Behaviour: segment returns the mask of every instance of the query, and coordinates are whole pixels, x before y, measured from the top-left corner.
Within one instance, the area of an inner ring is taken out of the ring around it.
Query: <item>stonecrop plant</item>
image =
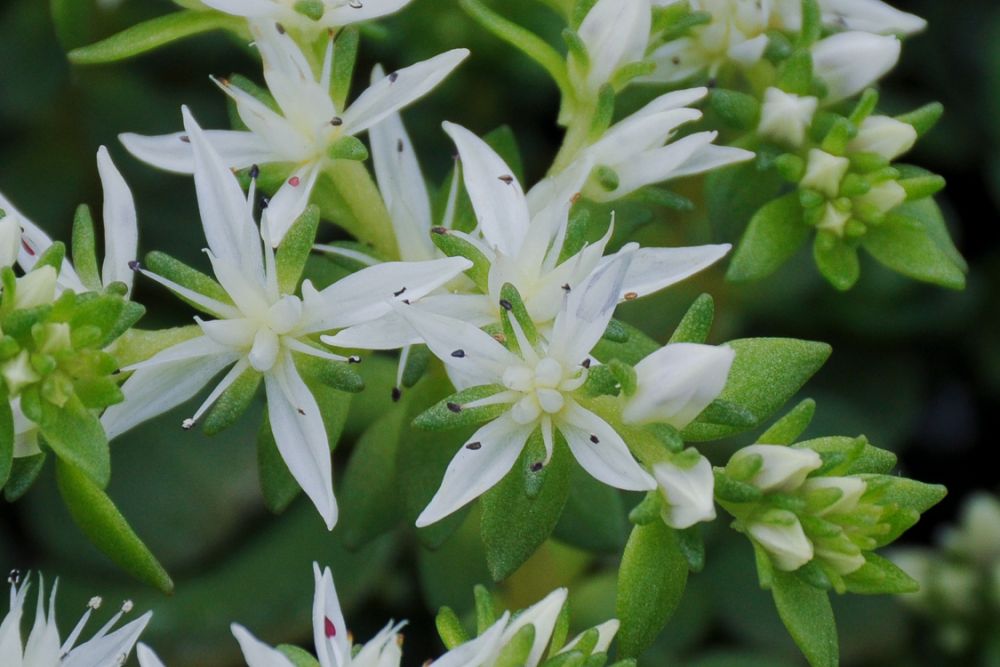
[[[435,667],[633,666],[669,624],[688,583],[712,556],[702,525],[713,522],[744,535],[760,586],[770,591],[778,614],[810,665],[840,664],[831,595],[912,593],[931,580],[918,608],[947,593],[943,565],[909,556],[903,569],[880,553],[945,496],[945,488],[898,475],[896,456],[859,436],[804,437],[818,406],[809,398],[787,407],[832,353],[823,342],[776,337],[721,340],[713,331],[717,303],[704,293],[662,340],[635,325],[657,306],[646,298],[704,271],[745,283],[778,272],[808,242],[819,273],[837,290],[850,290],[860,277],[860,251],[908,278],[961,290],[967,272],[934,199],[944,179],[901,160],[941,117],[936,103],[896,116],[880,111],[877,85],[896,65],[905,38],[926,28],[924,20],[873,0],[542,0],[563,22],[561,45],[545,40],[479,0],[449,3],[545,70],[561,97],[562,144],[550,165],[532,165],[528,181],[514,135],[507,127],[483,135],[462,125],[462,108],[441,121],[440,150],[456,149],[455,165],[442,183],[427,179],[399,111],[423,99],[476,52],[473,43],[394,70],[356,71],[358,49],[379,18],[406,9],[407,0],[176,0],[179,10],[68,54],[77,66],[114,63],[198,33],[223,30],[261,61],[261,69],[214,79],[232,126],[204,128],[177,99],[177,132],[162,136],[121,133],[122,147],[153,168],[192,176],[201,223],[177,220],[204,238],[206,261],[194,267],[139,243],[141,227],[131,192],[103,146],[96,157],[104,191],[102,232],[84,205],[74,218],[71,244],[53,240],[5,197],[0,197],[0,443],[0,484],[7,502],[19,502],[49,463],[70,514],[88,538],[125,572],[167,593],[175,584],[108,495],[115,441],[132,429],[193,400],[187,417],[162,427],[230,438],[231,426],[263,399],[257,454],[263,503],[280,514],[303,492],[319,514],[315,531],[336,530],[355,549],[390,531],[410,531],[412,548],[441,548],[471,516],[477,517],[486,567],[496,583],[512,577],[551,537],[584,551],[599,551],[618,520],[632,523],[618,563],[616,617],[571,638],[567,590],[550,586],[522,613],[502,612],[486,587],[476,587],[474,621],[444,607],[437,616],[440,652],[404,658],[405,621],[392,621],[365,643],[349,633],[333,582],[356,574],[315,567],[312,651],[285,644],[273,649],[240,624],[231,628],[247,662],[254,667],[386,667],[431,658]],[[86,643],[77,642],[91,610],[62,644],[54,621],[55,589],[45,615],[43,575],[12,575],[10,611],[0,626],[0,665],[98,667],[124,664],[150,614],[112,632],[117,616]],[[681,211],[726,221],[699,246],[650,246],[644,228]],[[130,295],[138,282],[146,295],[165,289],[192,309],[188,326],[157,329]],[[364,367],[388,353],[397,368],[389,397],[366,387]],[[377,416],[332,456],[352,410],[364,401],[381,401]],[[30,588],[37,588],[39,619],[23,645],[20,617]],[[974,537],[952,540],[956,558],[977,559]],[[142,667],[165,664],[142,643],[136,653]]]

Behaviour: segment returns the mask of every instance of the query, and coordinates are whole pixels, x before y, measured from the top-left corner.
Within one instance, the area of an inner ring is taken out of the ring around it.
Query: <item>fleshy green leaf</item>
[[[67,462],[86,475],[100,488],[106,487],[111,475],[110,453],[107,438],[100,422],[95,415],[85,408],[78,398],[71,396],[61,408],[45,400],[40,401],[41,413],[39,423],[40,430],[45,440],[59,459]]]
[[[205,296],[227,304],[233,304],[227,292],[211,277],[162,252],[154,251],[147,254],[145,260],[146,266],[154,273]]]
[[[710,107],[723,121],[727,125],[734,128],[748,131],[756,128],[760,121],[761,106],[759,101],[751,95],[736,91],[720,89],[712,90],[709,100]]]
[[[770,427],[757,439],[757,443],[781,445],[791,445],[802,435],[811,423],[815,414],[816,404],[813,399],[805,399]]]
[[[9,502],[14,502],[20,499],[32,486],[43,468],[47,457],[46,453],[42,452],[33,456],[14,458],[9,476],[3,490],[5,499]]]
[[[622,623],[617,636],[619,653],[627,657],[636,657],[653,642],[678,607],[686,586],[689,569],[688,562],[680,548],[676,532],[661,522],[654,522],[634,528],[625,549],[619,571],[616,616]]]
[[[786,628],[809,662],[812,667],[836,667],[839,663],[839,648],[835,621],[827,593],[807,584],[794,574],[775,570],[771,582],[771,589],[779,615]]]
[[[701,344],[707,341],[714,321],[715,309],[713,298],[707,294],[702,294],[690,306],[670,338],[669,343],[696,343]]]
[[[865,553],[866,562],[864,566],[843,578],[849,593],[872,595],[914,593],[920,589],[919,583],[890,561],[873,553]]]
[[[1,391],[3,405],[0,405],[0,490],[4,489],[12,471],[14,459],[14,442],[15,434],[12,410],[5,391]]]
[[[99,290],[101,286],[101,281],[96,252],[95,227],[89,207],[81,204],[76,211],[72,231],[72,256],[74,269],[86,287],[92,290]]]
[[[506,404],[497,404],[475,408],[462,408],[464,404],[491,396],[506,389],[500,385],[484,385],[471,388],[455,393],[421,413],[413,422],[414,427],[425,430],[445,430],[483,423],[494,419],[510,408]]]
[[[591,552],[618,553],[625,543],[627,525],[624,503],[620,494],[617,490],[597,481],[578,465],[572,464],[570,476],[570,493],[561,517],[552,535],[562,542]]]
[[[738,245],[727,273],[727,279],[736,282],[747,282],[761,279],[771,274],[792,257],[808,238],[810,230],[803,220],[802,209],[796,193],[790,193],[765,205],[752,218]]]
[[[132,576],[166,593],[173,591],[173,581],[154,556],[135,533],[107,495],[91,481],[90,476],[73,465],[60,461],[57,465],[57,479],[60,492],[74,520],[91,542],[113,561]]]
[[[71,62],[80,65],[104,64],[130,58],[187,37],[215,30],[224,29],[243,36],[248,34],[245,19],[213,11],[199,11],[193,10],[172,13],[135,25],[115,35],[94,44],[72,50],[68,55]]]
[[[308,258],[315,242],[320,217],[318,207],[313,205],[308,207],[287,232],[275,254],[275,258],[279,289],[282,294],[294,294],[300,280]]]
[[[320,667],[320,664],[316,658],[303,649],[292,645],[283,644],[277,646],[277,650],[290,660],[294,667]]]
[[[334,53],[333,68],[331,80],[331,95],[336,109],[344,109],[349,92],[355,67],[360,39],[360,32],[356,26],[348,26],[338,31],[334,46]]]
[[[856,248],[828,234],[818,233],[815,238],[813,249],[814,259],[818,268],[827,281],[837,289],[844,292],[854,286],[860,275],[860,265]]]
[[[449,257],[462,256],[474,264],[465,273],[483,293],[488,293],[488,278],[491,265],[487,257],[474,245],[465,239],[453,234],[443,227],[433,228],[431,238],[435,246]]]
[[[250,406],[263,378],[261,373],[252,368],[247,368],[219,398],[212,407],[205,419],[203,430],[208,435],[216,435],[235,423],[246,411]]]
[[[455,612],[449,607],[442,607],[437,615],[435,619],[435,625],[445,647],[449,650],[453,649],[469,640],[469,636]]]

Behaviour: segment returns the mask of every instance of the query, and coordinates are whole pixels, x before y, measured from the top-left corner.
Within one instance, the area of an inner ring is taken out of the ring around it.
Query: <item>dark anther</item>
[[[511,185],[514,181],[514,180],[513,176],[509,175],[503,175],[498,178],[507,185]]]
[[[128,262],[128,266],[130,270],[135,271],[139,271],[143,268],[138,260],[133,260]]]
[[[299,415],[304,416],[306,415],[306,412],[301,408],[297,408],[297,411]]]
[[[571,286],[567,283],[562,285],[562,289],[567,292],[570,292],[571,290]]]
[[[284,26],[280,23],[276,23],[275,25],[276,29],[279,33],[280,34],[285,34],[286,30]]]
[[[530,468],[532,472],[536,473],[542,470],[545,464],[541,462],[537,462],[533,464],[532,463],[531,468]]]
[[[249,171],[249,175],[251,179],[255,180],[259,177],[260,173],[260,168],[257,164],[253,164]]]
[[[459,349],[452,352],[451,356],[455,358],[464,358],[466,355],[465,351],[461,349]]]
[[[401,398],[402,394],[402,390],[398,387],[393,387],[391,394],[392,400],[394,402],[398,402]]]
[[[512,311],[513,307],[512,303],[505,299],[500,299],[499,304],[504,310],[508,311]]]
[[[355,355],[348,357],[348,363],[351,364],[357,364],[361,363],[362,359],[358,356]]]
[[[432,227],[431,232],[435,234],[444,235],[448,233],[448,229],[442,226]]]
[[[462,411],[462,407],[459,404],[451,402],[447,402],[447,407],[451,412],[455,413],[459,413]]]
[[[190,144],[191,142],[190,137],[187,135],[183,135],[179,137],[179,138],[181,142]]]
[[[343,119],[339,117],[335,117],[331,119],[330,124],[335,127],[337,127],[343,125]]]
[[[393,297],[398,297],[405,293],[407,288],[404,286],[399,290],[393,293]]]
[[[591,366],[592,361],[590,358],[586,358],[581,364],[582,368],[589,369]]]
[[[410,305],[411,303],[412,302],[408,299],[404,299],[400,300],[406,305]]]
[[[399,76],[398,72],[393,72],[388,75],[389,83],[393,83],[397,81]]]
[[[471,442],[466,445],[467,449],[474,451],[480,450],[482,446],[482,442],[474,441],[476,442]]]
[[[404,152],[404,143],[402,139],[398,139],[400,140],[397,140],[397,152],[401,153]]]
[[[590,440],[592,443],[597,444],[600,442],[598,437],[596,435],[592,434],[591,433]]]
[[[270,198],[266,197],[262,197],[261,199],[261,203],[260,205],[262,210],[267,209],[269,205],[270,201]]]

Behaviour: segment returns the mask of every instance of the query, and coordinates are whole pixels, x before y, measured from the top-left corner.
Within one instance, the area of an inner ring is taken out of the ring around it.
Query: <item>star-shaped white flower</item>
[[[299,0],[204,0],[204,5],[226,13],[251,19],[269,19],[311,33],[374,19],[394,13],[407,5],[411,0],[307,0],[303,2]]]
[[[271,428],[278,448],[288,468],[332,530],[337,518],[337,506],[333,493],[329,443],[318,404],[296,368],[295,356],[304,355],[335,361],[349,361],[320,347],[310,338],[319,333],[374,320],[389,310],[392,299],[416,300],[453,278],[471,265],[465,258],[451,258],[415,263],[384,263],[358,272],[319,292],[306,280],[300,298],[280,286],[274,253],[269,243],[261,244],[261,234],[252,218],[252,201],[246,199],[237,181],[185,107],[185,126],[194,152],[196,189],[210,258],[215,275],[230,303],[199,293],[143,270],[145,274],[161,283],[214,319],[196,319],[202,331],[201,335],[168,348],[149,359],[122,370],[134,373],[122,386],[126,401],[107,410],[101,420],[111,438],[190,399],[224,368],[232,367],[185,426],[189,429],[245,371],[263,374]]]
[[[4,667],[106,667],[124,664],[139,636],[152,617],[151,611],[116,630],[112,630],[122,616],[133,609],[129,601],[90,639],[82,643],[77,643],[94,610],[101,606],[101,598],[91,599],[87,609],[69,636],[62,642],[56,622],[55,604],[58,581],[53,585],[46,614],[44,583],[40,576],[36,617],[26,642],[22,644],[21,625],[25,602],[30,586],[30,581],[19,582],[17,574],[11,573],[10,610],[0,624],[0,664]]]
[[[448,231],[474,245],[490,263],[487,293],[461,287],[421,300],[419,309],[446,315],[481,327],[500,322],[500,290],[507,282],[517,287],[536,326],[550,330],[566,293],[583,284],[592,273],[611,261],[617,255],[603,256],[612,231],[571,257],[562,259],[570,210],[594,164],[586,155],[557,178],[542,181],[526,195],[508,164],[482,140],[463,127],[446,122],[445,129],[455,142],[462,162],[464,182],[477,217],[478,227],[472,234]],[[631,300],[659,291],[712,265],[730,250],[729,244],[679,248],[639,248],[632,243],[625,249],[632,256],[617,300]],[[323,340],[332,345],[351,347],[362,341],[381,349],[391,349],[421,341],[397,314],[389,314],[387,321],[347,329]],[[418,174],[408,177],[408,182],[423,182]],[[422,194],[412,194],[411,200],[421,202]],[[426,223],[421,220],[414,225],[418,231]],[[408,210],[418,210],[416,202]]]
[[[354,645],[352,637],[347,629],[330,569],[326,568],[321,571],[318,564],[314,564],[315,591],[313,609],[313,632],[317,657],[320,667],[398,667],[402,658],[400,629],[404,626],[405,622],[387,624],[373,639],[361,646]],[[232,631],[240,645],[247,663],[251,667],[294,667],[293,662],[282,653],[257,639],[245,628],[238,624],[232,624]],[[141,667],[164,667],[153,651],[141,643],[137,651]]]
[[[649,490],[656,487],[653,478],[636,462],[624,441],[608,423],[575,400],[574,392],[586,383],[591,350],[602,337],[615,310],[631,257],[628,253],[605,265],[565,297],[548,338],[532,342],[514,316],[509,321],[516,334],[517,354],[475,326],[417,308],[397,307],[398,311],[424,339],[433,354],[445,363],[452,381],[459,390],[480,386],[498,386],[502,388],[489,397],[454,407],[460,410],[492,405],[509,406],[499,416],[482,426],[456,454],[445,474],[441,487],[416,522],[423,527],[451,514],[498,483],[510,471],[530,436],[539,429],[547,452],[545,463],[551,456],[555,443],[555,430],[562,434],[575,458],[592,476],[609,485],[628,490]]]
[[[250,131],[228,130],[208,131],[206,135],[227,167],[238,169],[266,163],[292,163],[293,172],[271,199],[265,215],[271,244],[277,246],[294,220],[306,209],[317,178],[332,158],[328,151],[340,140],[364,132],[394,112],[414,102],[438,85],[470,53],[465,49],[456,49],[392,73],[373,84],[345,109],[338,109],[329,94],[333,65],[333,45],[329,44],[321,73],[317,80],[307,59],[293,39],[272,21],[253,21],[251,29],[264,64],[264,77],[280,111],[276,111],[252,95],[223,80],[216,82],[236,103],[238,113]],[[123,134],[119,139],[138,158],[160,168],[180,173],[192,173],[195,163],[189,136],[183,132],[157,137]],[[256,0],[270,5],[269,0]]]

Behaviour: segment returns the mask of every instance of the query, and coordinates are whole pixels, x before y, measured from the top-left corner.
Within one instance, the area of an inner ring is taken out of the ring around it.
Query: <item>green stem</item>
[[[336,212],[332,219],[361,242],[369,245],[381,256],[388,260],[399,259],[399,250],[391,218],[377,186],[363,163],[351,160],[334,160],[326,169],[327,181],[332,187],[334,197],[324,197],[323,188],[317,188],[316,202],[328,214],[331,208]]]
[[[590,135],[596,112],[596,102],[590,101],[571,103],[569,121],[562,145],[547,176],[554,176],[566,170],[578,156],[580,152],[590,144]]]

